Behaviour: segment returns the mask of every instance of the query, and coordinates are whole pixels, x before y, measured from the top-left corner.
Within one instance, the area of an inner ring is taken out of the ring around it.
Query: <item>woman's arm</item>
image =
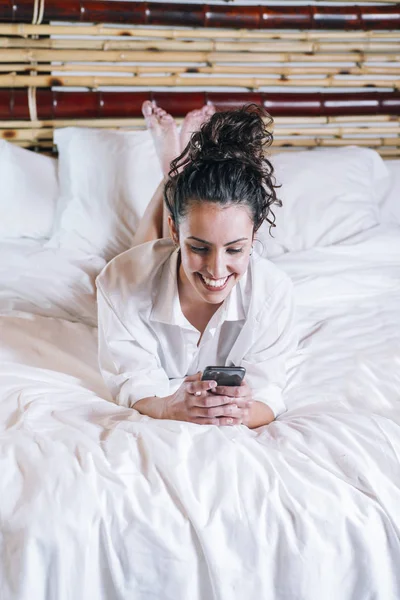
[[[249,412],[249,416],[248,420],[247,425],[250,429],[266,425],[270,423],[275,420],[274,413],[268,405],[258,401],[254,401],[252,406]]]
[[[140,414],[146,415],[155,419],[162,419],[166,418],[165,413],[165,409],[168,401],[170,397],[169,396],[161,398],[156,396],[149,397],[143,398],[135,403],[134,407]]]
[[[161,365],[157,355],[157,340],[145,321],[134,315],[129,324],[129,330],[114,309],[108,296],[103,292],[101,283],[97,281],[98,292],[97,296],[98,306],[98,346],[100,371],[107,386],[115,402],[124,406],[131,407],[142,398],[153,397],[156,393],[162,397],[167,395],[170,390],[168,377]]]

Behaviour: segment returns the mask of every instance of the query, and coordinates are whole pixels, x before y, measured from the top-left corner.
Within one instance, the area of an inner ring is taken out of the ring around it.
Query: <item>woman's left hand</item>
[[[238,412],[238,416],[241,420],[241,423],[248,426],[249,424],[250,411],[253,405],[253,397],[251,388],[248,385],[244,379],[240,386],[216,386],[213,390],[208,392],[214,395],[225,396],[235,398]]]

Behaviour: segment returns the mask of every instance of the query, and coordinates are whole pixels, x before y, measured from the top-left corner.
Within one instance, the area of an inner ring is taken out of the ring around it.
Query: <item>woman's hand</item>
[[[217,387],[216,381],[201,381],[201,372],[187,377],[175,393],[165,399],[165,404],[162,418],[186,421],[198,424],[233,425],[244,423],[248,419],[251,402],[251,391],[248,386],[232,387]],[[230,390],[230,394],[225,394],[221,390]]]
[[[274,413],[268,405],[263,402],[253,400],[253,396],[252,391],[244,379],[240,386],[218,386],[213,389],[211,394],[219,394],[226,397],[230,397],[231,401],[238,405],[246,405],[248,409],[244,411],[241,423],[248,426],[250,428],[254,428],[269,424],[275,419]]]
[[[241,419],[240,423],[249,426],[251,411],[253,404],[253,400],[252,391],[244,379],[240,386],[217,386],[212,390],[210,395],[216,395],[226,397],[240,409]]]

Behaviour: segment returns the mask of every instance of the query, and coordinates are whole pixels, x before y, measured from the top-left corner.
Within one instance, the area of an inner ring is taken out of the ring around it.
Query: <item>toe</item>
[[[153,113],[153,107],[151,102],[149,101],[145,101],[142,105],[142,114],[146,117],[150,117]]]

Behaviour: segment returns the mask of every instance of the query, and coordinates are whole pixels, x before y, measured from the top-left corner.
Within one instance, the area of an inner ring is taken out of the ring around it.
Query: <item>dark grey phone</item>
[[[203,373],[202,380],[211,380],[216,381],[218,386],[240,386],[242,382],[246,372],[245,368],[233,366],[229,367],[207,366]]]

